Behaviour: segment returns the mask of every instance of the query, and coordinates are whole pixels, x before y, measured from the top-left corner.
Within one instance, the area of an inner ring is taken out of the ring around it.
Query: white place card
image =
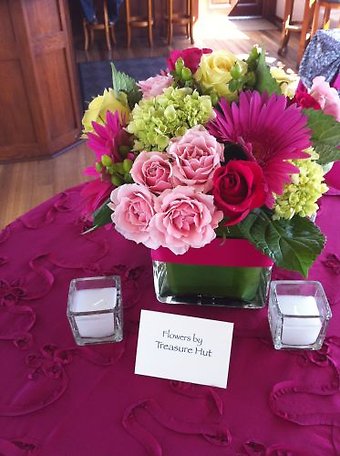
[[[136,374],[188,382],[205,385],[226,388],[228,374],[233,328],[233,323],[145,310],[141,310],[135,370]]]

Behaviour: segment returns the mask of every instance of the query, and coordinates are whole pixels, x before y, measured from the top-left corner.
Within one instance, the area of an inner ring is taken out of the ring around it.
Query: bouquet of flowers
[[[281,267],[299,272],[306,276],[311,265],[324,247],[324,236],[312,220],[318,208],[317,201],[327,189],[323,176],[331,163],[340,158],[339,146],[340,134],[340,103],[337,91],[319,76],[310,89],[303,87],[296,76],[287,74],[283,69],[266,65],[264,51],[255,46],[244,60],[227,51],[192,48],[172,51],[167,62],[167,70],[144,81],[135,82],[129,75],[118,72],[112,64],[113,87],[106,89],[102,95],[93,99],[83,117],[84,134],[96,156],[95,165],[86,172],[97,177],[82,190],[87,210],[93,213],[93,228],[112,222],[116,230],[126,238],[154,249],[164,247],[181,256],[191,248],[198,249],[210,243],[217,237],[245,238]]]

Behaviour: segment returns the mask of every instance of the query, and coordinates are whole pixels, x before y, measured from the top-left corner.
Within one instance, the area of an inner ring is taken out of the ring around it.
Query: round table
[[[317,222],[328,238],[326,247],[310,271],[309,279],[322,281],[334,314],[321,351],[274,351],[267,319],[267,309],[249,310],[162,304],[155,299],[150,256],[146,248],[123,239],[109,226],[82,236],[86,223],[82,215],[81,186],[66,190],[19,218],[0,233],[0,454],[8,456],[42,455],[51,456],[120,456],[135,455],[169,456],[282,455],[334,456],[340,452],[340,235],[340,168],[337,164],[330,175],[330,190],[322,199]],[[227,389],[134,375],[139,317],[142,309],[234,322],[234,332]],[[119,274],[122,281],[124,308],[124,339],[120,343],[79,347],[75,344],[66,315],[68,287],[72,278]],[[274,278],[289,278],[296,275],[280,270],[274,270]]]

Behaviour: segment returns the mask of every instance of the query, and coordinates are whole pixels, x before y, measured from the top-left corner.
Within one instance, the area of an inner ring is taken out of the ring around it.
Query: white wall
[[[293,15],[293,20],[296,21],[302,21],[303,15],[304,10],[305,0],[295,0],[294,4]],[[285,0],[277,0],[276,12],[276,16],[282,19],[284,14],[284,10]]]

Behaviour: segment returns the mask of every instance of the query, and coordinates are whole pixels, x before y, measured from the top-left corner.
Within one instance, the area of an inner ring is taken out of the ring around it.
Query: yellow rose
[[[247,70],[247,64],[239,59],[233,54],[224,50],[220,50],[211,53],[202,55],[199,68],[194,75],[194,78],[209,92],[215,92],[220,97],[225,97],[229,99],[235,98],[235,93],[230,91],[228,85],[232,78],[230,71],[237,61],[241,70],[241,74],[244,75]]]
[[[298,75],[294,73],[286,73],[283,68],[277,67],[271,67],[270,70],[271,76],[276,80],[280,87],[281,93],[287,97],[292,98],[294,97],[296,90],[298,85],[299,79]]]
[[[89,104],[88,109],[86,110],[82,119],[83,133],[86,137],[86,134],[93,131],[92,122],[94,121],[100,124],[104,124],[107,110],[113,112],[118,111],[121,119],[123,115],[128,119],[130,112],[128,105],[127,100],[125,95],[120,97],[120,100],[117,99],[114,93],[113,89],[109,88],[110,89],[105,89],[103,95],[98,96],[92,100]]]

